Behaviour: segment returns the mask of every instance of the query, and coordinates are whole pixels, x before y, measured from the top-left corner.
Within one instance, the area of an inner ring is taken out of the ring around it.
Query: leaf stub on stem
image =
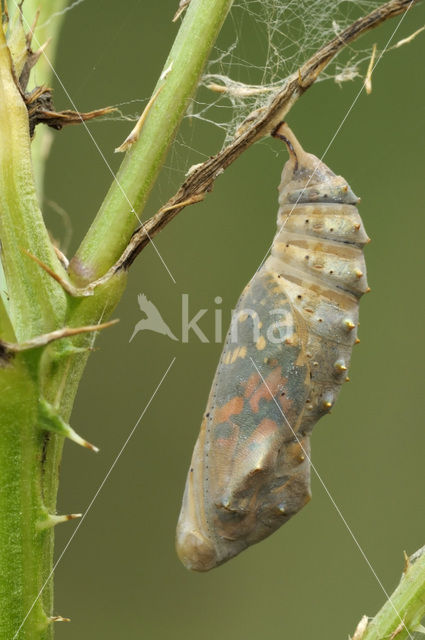
[[[24,351],[41,348],[54,341],[72,337],[83,333],[96,332],[115,325],[120,320],[116,319],[100,324],[77,327],[67,327],[45,334],[36,337],[30,340],[20,343],[12,343],[0,340],[0,365],[12,359],[15,354]]]
[[[51,88],[41,86],[35,88],[33,91],[24,95],[24,100],[27,106],[29,119],[30,135],[33,138],[35,127],[39,124],[44,124],[56,130],[61,130],[64,126],[80,124],[87,121],[104,116],[117,110],[113,107],[106,107],[88,112],[81,112],[70,110],[56,111],[53,104]]]

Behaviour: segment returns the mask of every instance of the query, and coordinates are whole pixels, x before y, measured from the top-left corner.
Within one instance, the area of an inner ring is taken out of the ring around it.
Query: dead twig
[[[313,55],[298,71],[289,77],[282,89],[278,90],[268,106],[263,108],[257,118],[243,129],[241,134],[231,144],[199,166],[191,173],[175,195],[168,201],[166,205],[133,234],[129,244],[113,269],[128,268],[137,256],[155,235],[159,233],[186,205],[187,201],[211,191],[216,178],[250,146],[261,137],[269,135],[282,120],[296,101],[315,81],[320,73],[335,56],[346,46],[368,31],[378,26],[383,22],[404,12],[419,0],[391,0],[353,23]]]
[[[39,86],[29,93],[24,93],[23,97],[27,106],[29,121],[30,135],[33,136],[35,128],[38,124],[42,123],[57,130],[61,130],[66,125],[80,124],[85,121],[104,116],[117,110],[113,107],[107,107],[84,113],[71,110],[57,111],[55,110],[52,99],[52,91],[49,87]]]
[[[128,269],[137,256],[158,233],[168,224],[188,205],[201,201],[212,188],[217,177],[257,140],[271,133],[284,118],[298,98],[314,83],[321,72],[341,50],[365,33],[375,28],[385,21],[410,9],[418,0],[390,0],[367,15],[358,19],[321,48],[294,73],[286,81],[283,87],[275,93],[270,103],[248,118],[238,130],[236,139],[217,154],[195,168],[188,176],[175,195],[151,218],[135,231],[122,255],[116,263],[104,276],[89,284],[86,289],[92,293],[96,287],[106,282],[121,269]],[[81,289],[80,295],[85,295]]]

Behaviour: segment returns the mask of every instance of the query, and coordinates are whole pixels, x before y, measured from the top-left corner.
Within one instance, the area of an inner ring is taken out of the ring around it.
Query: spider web
[[[286,79],[293,73],[318,49],[356,19],[379,6],[382,2],[371,0],[236,0],[218,43],[213,52],[196,97],[192,102],[188,111],[188,116],[206,121],[222,129],[224,133],[224,145],[232,139],[238,127],[249,114],[267,104],[284,84]],[[318,81],[331,79],[340,84],[358,77],[364,77],[371,54],[371,49],[348,46],[327,68],[319,77]]]
[[[223,130],[223,147],[232,140],[238,128],[248,115],[266,105],[282,87],[289,76],[293,73],[315,52],[359,17],[366,14],[383,3],[379,0],[235,0],[218,41],[213,50],[197,91],[188,108],[185,118],[198,120]],[[371,57],[372,47],[362,48],[356,45],[346,47],[319,77],[317,81],[332,80],[339,84],[359,78],[364,78]],[[180,131],[171,152],[173,158],[169,170],[182,165],[180,156],[183,149],[197,154],[201,163],[209,154],[203,152]],[[133,103],[145,104],[147,100],[134,99],[114,105],[118,112],[103,119],[137,121],[140,114],[140,106],[136,106],[136,112],[126,113],[126,109]]]

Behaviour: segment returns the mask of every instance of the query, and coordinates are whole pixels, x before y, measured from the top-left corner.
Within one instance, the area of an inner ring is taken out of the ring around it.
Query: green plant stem
[[[51,625],[40,600],[33,605],[43,582],[44,555],[51,531],[37,532],[36,524],[43,511],[41,492],[41,474],[40,455],[43,444],[43,434],[36,428],[38,389],[25,356],[17,356],[12,363],[0,367],[0,405],[1,427],[0,466],[0,638],[12,640],[24,618],[31,610],[24,628],[19,634],[19,640],[45,640],[50,637]]]
[[[369,622],[361,640],[381,640],[385,638],[394,638],[394,640],[405,640],[410,637],[419,629],[421,622],[425,616],[425,546],[411,557],[407,563],[398,587],[374,618]]]
[[[2,246],[2,262],[6,278],[8,293],[10,297],[9,311],[12,323],[18,340],[24,340],[52,329],[61,324],[64,318],[66,303],[64,292],[56,282],[39,268],[22,251],[28,250],[64,277],[67,277],[54,251],[39,208],[34,183],[31,159],[27,109],[15,84],[12,69],[12,64],[4,33],[0,30],[0,235]]]
[[[61,450],[63,438],[42,430],[39,419],[39,399],[48,385],[41,374],[42,351],[34,354],[19,354],[0,363],[0,637],[10,640],[18,633],[19,640],[46,640],[52,637],[51,621],[53,593],[52,583],[47,584],[41,598],[37,597],[51,569],[53,556],[53,528],[40,530],[38,524],[48,512],[55,513],[56,494],[52,496],[51,485],[57,483],[57,462],[54,456],[48,457],[48,449]],[[2,29],[0,32],[0,235],[2,243],[2,263],[6,278],[7,304],[0,303],[0,339],[21,341],[63,325],[67,306],[66,297],[61,287],[22,251],[27,250],[36,255],[59,275],[66,276],[53,248],[38,205],[33,173],[27,109],[16,86],[9,52]]]
[[[95,219],[71,264],[70,273],[78,284],[84,284],[102,275],[114,264],[126,246],[136,226],[141,213],[178,126],[187,108],[188,102],[197,86],[206,60],[233,0],[191,0],[185,16],[170,53],[164,65],[164,71],[155,88],[161,90],[150,109],[139,138],[128,151],[113,183]]]
[[[69,419],[78,385],[95,337],[87,335],[61,341],[28,353],[18,353],[9,359],[0,353],[0,638],[23,640],[50,640],[53,636],[53,584],[51,578],[53,562],[53,528],[40,528],[40,523],[56,513],[58,474],[64,438],[57,432],[67,428],[64,422]],[[67,277],[53,249],[38,206],[31,162],[27,111],[14,80],[9,52],[2,31],[0,37],[0,231],[3,249],[2,259],[10,302],[0,302],[0,340],[22,341],[37,334],[62,327],[96,323],[108,317],[122,295],[126,280],[126,272],[119,273],[87,299],[73,299],[64,293],[62,287],[21,251],[26,248],[63,279]],[[160,95],[164,102],[155,116],[155,108],[149,116],[150,132],[147,147],[137,142],[124,162],[127,189],[138,204],[145,200],[166,150],[196,85],[207,55],[229,8],[232,0],[216,0],[211,3],[193,0],[196,11],[179,35],[166,67],[173,63]],[[112,189],[105,217],[100,215],[92,235],[93,247],[104,240],[105,257],[101,259],[107,267],[128,241],[136,220],[120,190]],[[40,186],[45,158],[34,148],[33,157]],[[37,75],[37,84],[48,81],[49,67]],[[26,21],[32,24],[32,0],[27,3]],[[57,9],[58,2],[42,4],[42,10],[48,5]],[[198,46],[193,46],[193,38],[198,39]],[[139,182],[141,166],[144,172]],[[97,251],[91,257],[98,259]]]

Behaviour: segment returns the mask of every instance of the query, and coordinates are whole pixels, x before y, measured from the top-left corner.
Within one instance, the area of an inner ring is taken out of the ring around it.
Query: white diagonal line
[[[104,162],[108,169],[112,177],[128,204],[130,209],[145,232],[160,260],[168,273],[174,284],[176,284],[176,281],[161,254],[149,234],[144,224],[141,220],[134,208],[130,200],[107,159],[92,133],[84,120],[80,116],[81,122]],[[79,114],[79,111],[71,96],[60,77],[54,68],[44,49],[43,48],[42,53],[51,70],[64,92],[75,111]],[[27,27],[31,30],[31,27],[22,12],[22,18],[25,22]],[[42,47],[40,43],[33,33],[33,39],[36,43],[38,47]],[[18,11],[21,11],[17,5],[16,0],[12,0]]]
[[[316,173],[319,166],[328,152],[347,119],[361,95],[364,89],[364,83],[360,88],[353,101],[342,119],[321,157],[316,167],[300,193],[295,203],[278,230],[277,235],[281,232],[289,219],[302,196]],[[398,22],[394,30],[390,36],[371,71],[371,76],[385,53],[408,12],[413,4],[414,0],[412,0]],[[272,247],[273,241],[269,246],[257,269],[257,271],[262,267]]]
[[[40,25],[36,25],[40,27],[40,28],[45,27],[54,19],[57,17],[62,16],[73,9],[80,4],[86,0],[73,0],[75,1],[71,4],[65,7],[60,11],[55,12],[52,14],[50,16],[45,22]]]
[[[341,511],[326,484],[322,478],[308,453],[303,446],[301,441],[289,422],[279,403],[276,400],[267,383],[252,357],[250,355],[250,359],[272,399],[278,408],[284,420],[290,429],[294,437],[301,448],[310,465],[313,470],[335,509],[353,540],[385,595],[408,635],[411,640],[414,640],[406,626],[399,612],[395,606],[391,598],[368,558],[366,554],[351,528]]]
[[[84,521],[94,503],[129,442],[150,405],[159,390],[176,359],[174,356],[162,377],[128,436],[94,495],[83,514],[67,543],[58,558],[26,615],[13,637],[12,640],[16,640],[19,633],[48,583],[56,569]]]

